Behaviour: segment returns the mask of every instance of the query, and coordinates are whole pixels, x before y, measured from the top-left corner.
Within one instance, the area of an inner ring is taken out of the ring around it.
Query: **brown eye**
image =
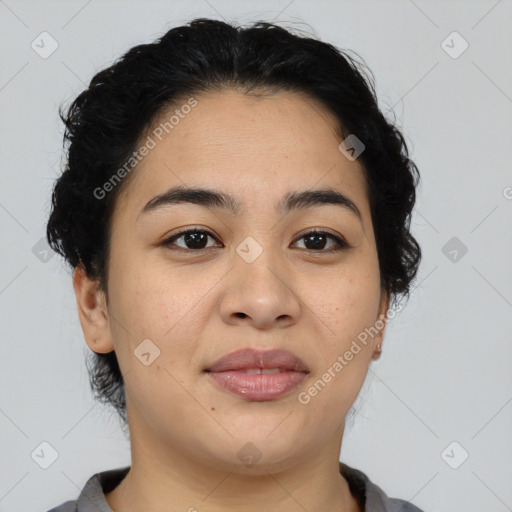
[[[304,240],[305,249],[317,252],[332,252],[342,250],[348,248],[349,246],[343,239],[325,231],[318,231],[311,231],[301,236],[299,240]],[[334,247],[331,247],[325,250],[329,240],[334,241]]]
[[[174,235],[163,242],[163,245],[170,246],[176,246],[174,247],[168,247],[172,250],[188,250],[197,252],[208,249],[208,239],[209,238],[216,240],[214,236],[209,232],[205,230],[195,229],[190,229]],[[183,245],[176,244],[175,241],[181,240]]]

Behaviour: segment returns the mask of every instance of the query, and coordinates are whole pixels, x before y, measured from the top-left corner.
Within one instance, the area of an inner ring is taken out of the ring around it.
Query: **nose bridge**
[[[275,300],[284,292],[283,288],[287,289],[288,293],[292,292],[286,287],[286,278],[284,270],[284,266],[280,260],[282,255],[278,247],[274,247],[271,242],[272,234],[268,234],[264,237],[262,236],[258,237],[260,241],[249,235],[237,246],[234,262],[239,278],[242,279],[246,295],[249,293],[259,293],[263,295],[268,295]]]
[[[245,320],[259,327],[267,327],[278,321],[288,323],[296,321],[300,312],[300,303],[291,283],[284,255],[277,246],[271,246],[272,233],[258,238],[249,235],[237,246],[233,258],[233,270],[230,274],[230,280],[221,301],[221,314],[226,322]]]

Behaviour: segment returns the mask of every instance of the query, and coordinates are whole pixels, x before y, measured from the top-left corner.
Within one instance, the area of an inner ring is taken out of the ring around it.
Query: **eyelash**
[[[180,247],[176,248],[171,246],[174,241],[189,233],[204,233],[212,238],[216,239],[215,235],[204,229],[195,228],[193,229],[188,229],[175,234],[163,241],[162,245],[167,246],[170,250],[177,251],[189,251],[197,254],[201,254],[213,248],[211,247],[200,249],[192,249]],[[341,251],[350,248],[350,245],[341,238],[330,233],[319,229],[312,229],[297,239],[297,241],[313,234],[322,234],[335,241],[338,247],[325,250],[303,249],[305,250],[320,254],[323,253],[332,253]]]

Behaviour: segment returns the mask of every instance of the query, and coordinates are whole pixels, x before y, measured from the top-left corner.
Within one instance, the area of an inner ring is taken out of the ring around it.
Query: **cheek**
[[[159,399],[164,403],[172,396],[177,407],[187,407],[187,396],[182,396],[184,403],[178,406],[186,381],[195,370],[198,346],[206,321],[213,313],[214,304],[205,299],[205,292],[216,282],[206,283],[204,276],[189,279],[183,276],[156,271],[147,267],[138,269],[132,268],[116,285],[115,308],[120,321],[113,323],[117,338],[116,349],[123,374],[127,374],[126,387],[137,402],[151,401],[157,411]],[[144,357],[152,361],[148,366],[144,366]],[[145,352],[148,356],[142,356]]]
[[[316,369],[315,380],[307,392],[314,407],[321,408],[323,404],[332,404],[332,415],[337,418],[341,411],[346,413],[357,396],[366,376],[371,361],[373,336],[375,331],[380,293],[378,273],[368,271],[366,266],[366,273],[351,273],[350,277],[333,279],[334,286],[330,286],[329,301],[322,300],[322,296],[318,295],[311,308],[321,316],[325,336],[321,343],[322,349],[319,353],[320,364]]]
[[[133,271],[116,288],[116,319],[113,323],[117,337],[116,351],[125,380],[126,390],[140,411],[150,415],[162,408],[162,404],[169,403],[168,411],[161,411],[165,421],[172,421],[171,413],[186,414],[188,409],[192,406],[190,396],[183,390],[187,387],[186,378],[202,327],[197,318],[198,308],[194,307],[198,299],[176,279],[180,287],[173,285],[171,280],[162,278],[162,274],[156,275],[145,268],[139,272]]]
[[[349,276],[333,277],[322,291],[320,289],[316,297],[310,297],[311,309],[323,319],[328,338],[332,341],[329,345],[332,350],[342,350],[346,345],[373,326],[377,320],[380,297],[379,274],[374,272],[358,273],[354,272]],[[325,289],[329,290],[327,302],[326,299]]]
[[[197,306],[205,292],[206,286],[196,286],[193,279],[189,279],[178,272],[170,274],[168,269],[141,264],[139,267],[132,265],[124,271],[120,269],[112,277],[112,289],[116,291],[112,301],[115,306],[115,314],[123,323],[133,339],[142,339],[147,338],[154,339],[155,343],[164,345],[169,343],[180,332],[179,340],[186,330],[195,325],[194,319],[198,312]],[[193,336],[194,332],[190,332],[189,336]]]
[[[372,353],[372,346],[371,327],[375,324],[374,306],[366,293],[351,293],[345,289],[344,293],[338,294],[341,298],[338,303],[331,302],[325,305],[324,311],[328,311],[325,321],[330,323],[324,339],[320,341],[322,349],[317,351],[319,364],[314,370],[314,375],[300,400],[312,413],[321,415],[325,420],[326,426],[336,424],[346,415],[357,397],[368,371]]]

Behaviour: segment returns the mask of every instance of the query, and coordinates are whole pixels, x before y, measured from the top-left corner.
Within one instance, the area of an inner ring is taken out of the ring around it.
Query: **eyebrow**
[[[155,211],[165,206],[182,203],[196,204],[211,209],[223,209],[237,216],[243,208],[236,198],[228,194],[207,188],[176,186],[150,199],[139,213],[137,219],[142,215]],[[356,204],[345,195],[333,189],[327,188],[323,189],[288,192],[276,206],[276,210],[283,215],[295,210],[324,205],[337,205],[342,207],[359,218],[362,224],[362,216]]]

